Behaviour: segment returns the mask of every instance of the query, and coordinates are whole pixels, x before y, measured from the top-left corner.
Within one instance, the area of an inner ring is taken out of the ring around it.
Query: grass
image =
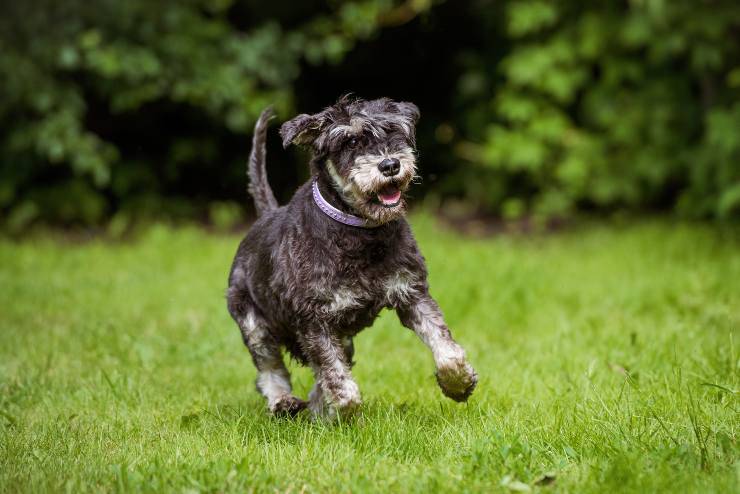
[[[224,305],[226,274],[239,237],[207,234],[197,229],[154,227],[130,243],[76,243],[44,236],[0,243],[0,491],[337,492],[536,491],[547,492],[737,492],[740,473],[738,450],[738,330],[740,326],[740,233],[702,226],[651,221],[621,226],[591,226],[553,235],[470,240],[439,229],[429,216],[414,217],[415,231],[430,268],[432,288],[457,339],[465,346],[481,380],[468,404],[446,401],[435,385],[431,356],[417,339],[388,312],[358,338],[355,374],[365,400],[361,417],[338,425],[269,418],[253,386],[255,372]],[[310,373],[291,364],[297,391],[304,396],[312,384]]]

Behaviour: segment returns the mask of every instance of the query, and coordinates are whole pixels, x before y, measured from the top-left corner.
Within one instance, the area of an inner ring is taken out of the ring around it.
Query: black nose
[[[379,170],[384,176],[389,177],[394,176],[398,174],[400,170],[400,161],[395,158],[387,158],[382,161],[378,166]]]

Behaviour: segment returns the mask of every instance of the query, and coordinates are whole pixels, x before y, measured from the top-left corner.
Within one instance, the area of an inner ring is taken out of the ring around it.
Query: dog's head
[[[386,98],[367,101],[344,96],[335,104],[314,115],[302,114],[283,124],[280,131],[285,148],[291,144],[309,146],[314,150],[320,174],[324,172],[346,203],[366,218],[378,223],[383,223],[396,219],[405,213],[406,207],[404,195],[416,173],[415,140],[415,126],[420,114],[416,105],[406,102],[395,102]]]

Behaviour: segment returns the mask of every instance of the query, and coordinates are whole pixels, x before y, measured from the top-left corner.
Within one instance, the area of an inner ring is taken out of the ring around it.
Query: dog
[[[268,183],[265,164],[267,123],[273,115],[271,108],[264,110],[256,123],[248,166],[249,192],[253,198],[258,217],[238,247],[228,279],[227,304],[258,371],[256,385],[273,415],[293,415],[308,407],[314,416],[330,418],[355,412],[361,404],[361,395],[351,372],[354,354],[353,337],[373,322],[384,307],[395,310],[402,324],[416,333],[432,353],[436,366],[436,377],[443,394],[456,401],[466,401],[479,380],[462,347],[454,341],[436,301],[430,296],[425,263],[405,217],[407,207],[405,194],[417,173],[415,131],[420,114],[416,104],[386,99],[364,100],[346,96],[317,114],[301,114],[280,126],[283,148],[294,145],[311,149],[311,178],[299,188],[286,206],[279,206]],[[293,395],[289,373],[281,355],[284,348],[299,362],[312,368],[316,379],[307,402]]]

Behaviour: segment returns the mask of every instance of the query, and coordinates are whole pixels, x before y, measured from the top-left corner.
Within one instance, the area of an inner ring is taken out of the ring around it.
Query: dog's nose
[[[379,170],[384,176],[389,177],[394,176],[398,174],[400,170],[400,161],[395,158],[387,158],[382,161],[378,166]]]

